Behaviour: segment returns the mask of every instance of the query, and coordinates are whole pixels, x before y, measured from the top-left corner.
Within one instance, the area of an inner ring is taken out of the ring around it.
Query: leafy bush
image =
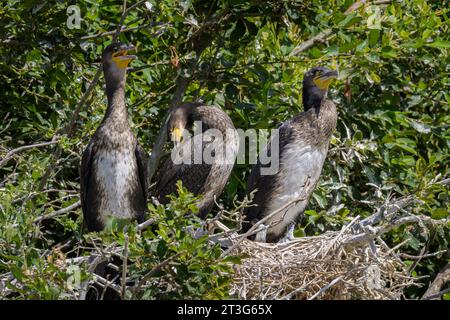
[[[238,128],[272,128],[301,111],[301,83],[304,72],[313,66],[321,65],[339,69],[342,80],[331,87],[329,96],[338,103],[339,120],[322,176],[297,235],[312,235],[339,228],[357,215],[368,216],[380,207],[387,198],[412,194],[424,201],[411,212],[449,221],[449,184],[438,183],[449,178],[450,121],[449,68],[449,10],[443,3],[419,0],[361,5],[353,11],[346,11],[355,2],[350,0],[316,1],[268,1],[262,6],[253,1],[151,1],[128,12],[120,40],[137,44],[139,60],[133,63],[126,90],[132,127],[145,149],[150,150],[180,79],[189,79],[183,100],[200,100],[223,107]],[[104,114],[106,102],[102,78],[87,97],[86,105],[80,103],[98,69],[102,50],[112,39],[101,33],[115,31],[124,8],[109,1],[72,1],[80,7],[82,16],[81,29],[67,29],[67,3],[59,1],[7,1],[0,9],[0,76],[0,142],[1,158],[13,149],[54,139],[52,144],[18,151],[0,165],[0,279],[12,291],[0,290],[10,298],[70,299],[79,289],[68,280],[78,276],[81,283],[89,277],[84,266],[67,268],[63,261],[87,255],[95,242],[100,245],[117,244],[122,252],[126,234],[119,230],[96,235],[83,235],[81,210],[77,206],[80,155]],[[138,234],[133,225],[128,226],[130,277],[137,279],[173,254],[184,252],[154,277],[167,277],[174,287],[144,289],[138,298],[217,298],[226,296],[229,267],[220,257],[220,249],[209,245],[204,238],[194,240],[185,230],[188,225],[197,225],[201,222],[191,215],[180,214],[193,205],[192,197],[182,192],[167,208],[150,206],[149,215],[159,220],[156,227]],[[409,238],[403,249],[412,256],[447,249],[450,238],[448,227],[427,232],[419,226],[405,226],[392,231],[383,239],[390,245],[397,245]],[[425,276],[422,288],[410,288],[407,297],[419,298],[436,274],[449,260],[448,254],[407,261],[415,277]],[[242,199],[250,166],[237,164],[221,200],[225,207],[230,207],[236,195]],[[59,215],[59,210],[72,206],[76,208]],[[55,217],[42,220],[56,211]]]

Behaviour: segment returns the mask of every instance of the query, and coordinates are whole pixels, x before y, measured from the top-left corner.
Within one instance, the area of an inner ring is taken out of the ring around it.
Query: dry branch
[[[124,33],[132,31],[134,31],[147,28],[151,28],[157,26],[167,26],[170,24],[154,23],[148,23],[150,24],[146,24],[134,27],[127,28],[123,27],[121,28],[120,33]],[[118,30],[116,30],[112,31],[104,32],[92,35],[89,35],[81,37],[81,40],[86,40],[93,39],[101,37],[114,35],[117,31]]]
[[[0,168],[1,168],[12,158],[17,154],[21,152],[29,149],[36,148],[57,144],[59,142],[56,140],[52,141],[34,144],[30,145],[27,145],[16,148],[8,152],[3,159],[0,160]]]
[[[70,205],[69,206],[53,212],[47,215],[45,215],[38,217],[34,220],[34,224],[39,223],[45,220],[54,218],[58,216],[69,212],[76,209],[81,206],[81,202],[80,200]]]
[[[327,29],[322,31],[318,34],[307,40],[298,45],[288,56],[295,56],[309,49],[317,44],[323,43],[328,40],[328,39],[333,33],[333,29]],[[344,12],[344,14],[348,14],[356,10],[363,5],[366,1],[357,1]],[[377,1],[374,1],[369,4],[378,5],[388,4],[392,2],[391,0],[381,0]]]
[[[150,271],[145,275],[142,278],[138,283],[137,285],[130,289],[133,293],[133,295],[135,295],[140,292],[140,291],[142,287],[147,281],[168,264],[176,258],[185,253],[186,252],[182,251],[168,258],[156,266]]]
[[[439,298],[445,293],[444,290],[441,293],[440,291],[444,286],[445,284],[450,282],[450,263],[446,263],[448,264],[440,271],[423,296],[422,299],[427,300],[429,300]],[[448,291],[450,288],[446,290]]]

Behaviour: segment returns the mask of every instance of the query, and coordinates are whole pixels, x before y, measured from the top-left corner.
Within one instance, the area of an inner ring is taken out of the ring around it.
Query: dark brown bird
[[[146,163],[147,155],[138,144],[136,138],[130,128],[128,121],[128,114],[125,102],[125,93],[126,71],[129,62],[137,56],[126,54],[130,50],[134,50],[134,46],[129,46],[119,43],[115,43],[106,47],[102,56],[103,68],[106,84],[106,92],[108,104],[105,116],[93,136],[83,154],[80,172],[80,184],[81,200],[85,223],[89,231],[98,231],[102,230],[109,215],[117,217],[135,219],[142,222],[146,209]]]
[[[181,180],[183,184],[191,193],[202,196],[198,204],[199,216],[203,218],[209,213],[214,203],[214,197],[218,198],[223,191],[233,167],[238,149],[239,140],[232,122],[228,115],[219,108],[214,106],[207,106],[200,103],[184,103],[172,110],[168,125],[168,133],[176,145],[171,155],[162,166],[158,173],[155,193],[160,203],[164,204],[170,202],[166,195],[176,194],[177,190],[176,181]],[[187,130],[191,129],[193,125],[197,127],[194,131],[194,135],[190,138]],[[211,159],[205,156],[211,155]]]
[[[330,140],[337,123],[337,113],[335,104],[326,98],[329,84],[339,74],[335,71],[320,67],[315,67],[306,73],[303,82],[303,101],[304,111],[284,123],[278,128],[279,146],[279,171],[273,175],[261,175],[262,166],[259,160],[254,166],[249,177],[247,188],[247,193],[257,189],[253,201],[256,206],[246,208],[244,213],[246,217],[243,231],[248,231],[253,224],[275,211],[280,211],[263,223],[267,228],[265,232],[258,233],[253,239],[258,241],[269,242],[285,241],[293,238],[293,233],[296,223],[303,213],[314,188],[307,188],[303,190],[307,182],[313,187],[319,179],[327,153]],[[266,147],[265,152],[271,151],[272,140]],[[284,208],[290,201],[291,205]]]

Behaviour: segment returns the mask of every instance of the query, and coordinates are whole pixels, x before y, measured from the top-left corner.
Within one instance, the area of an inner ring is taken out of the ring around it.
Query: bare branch
[[[441,270],[440,271],[425,293],[422,298],[424,300],[429,300],[438,298],[443,294],[447,292],[449,292],[450,288],[446,289],[448,291],[439,292],[444,285],[449,282],[450,282],[450,263],[446,263],[448,264]]]
[[[149,219],[138,225],[137,228],[138,231],[142,231],[146,229],[150,226],[154,224],[154,223],[158,221],[156,218],[149,218]]]
[[[41,216],[35,219],[34,222],[36,224],[42,222],[42,221],[54,218],[57,216],[67,213],[76,209],[81,206],[81,201],[79,200],[71,205],[62,209],[55,211],[47,215]]]
[[[126,2],[124,2],[124,6],[122,15],[116,30],[112,40],[112,42],[115,42],[120,34],[122,29],[123,24],[125,19],[128,15],[130,11],[146,2],[143,0],[134,4],[128,8],[126,8]]]
[[[315,36],[303,42],[294,49],[288,56],[295,56],[309,49],[315,45],[320,43],[324,43],[333,33],[332,29],[326,29]],[[360,7],[366,1],[358,1],[347,9],[343,14],[347,14],[354,11]],[[392,0],[384,0],[380,1],[375,1],[371,3],[375,5],[380,5],[390,3]]]
[[[128,247],[129,239],[128,234],[125,234],[124,236],[125,240],[124,249],[124,255],[122,267],[121,289],[121,299],[123,300],[125,299],[126,289],[126,280],[128,257]]]
[[[295,56],[302,52],[307,50],[319,43],[323,43],[332,33],[332,29],[326,29],[315,36],[303,42],[294,49],[289,55],[290,56]]]
[[[328,284],[319,290],[319,291],[309,298],[307,299],[310,300],[314,300],[316,298],[331,287],[335,284],[343,279],[343,276],[340,276],[332,281]]]
[[[151,28],[157,26],[167,26],[171,24],[155,23],[148,23],[150,24],[146,24],[138,26],[128,28],[124,27],[123,26],[119,33],[124,33],[132,31],[134,31],[147,28]],[[113,31],[104,32],[92,35],[89,35],[81,37],[81,40],[86,40],[93,39],[101,37],[114,35],[117,31],[117,29]]]
[[[55,141],[52,141],[23,146],[16,148],[8,152],[4,158],[0,160],[0,168],[4,166],[7,162],[17,154],[23,151],[28,150],[33,148],[37,148],[51,145],[59,143],[58,142],[58,140],[53,140]]]
[[[411,255],[404,253],[400,253],[398,254],[399,256],[407,259],[416,260],[420,260],[424,258],[428,258],[437,256],[441,255],[446,252],[446,250],[442,250],[432,253],[424,254],[417,256]]]
[[[159,271],[164,267],[171,261],[178,257],[184,253],[186,252],[182,251],[168,258],[156,266],[149,272],[145,275],[141,279],[136,286],[135,286],[130,290],[132,291],[134,296],[139,292],[141,288],[155,273]]]
[[[424,300],[433,300],[439,298],[441,298],[445,293],[449,293],[450,292],[450,288],[448,288],[446,289],[441,291],[433,295],[429,296],[425,298],[421,298]]]

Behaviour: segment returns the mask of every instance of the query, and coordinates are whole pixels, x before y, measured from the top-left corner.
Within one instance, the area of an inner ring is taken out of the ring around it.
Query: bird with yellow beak
[[[272,139],[263,151],[265,155],[269,149],[273,152],[274,139],[278,139],[278,151],[279,168],[278,172],[272,175],[262,175],[262,165],[259,161],[252,169],[247,184],[247,194],[254,192],[253,205],[244,209],[245,221],[242,232],[248,231],[254,224],[271,214],[265,223],[267,227],[250,239],[263,242],[285,242],[293,239],[294,229],[298,221],[302,217],[315,186],[319,180],[323,165],[326,158],[330,140],[337,123],[337,113],[335,104],[327,98],[328,88],[332,80],[338,77],[337,71],[321,67],[315,67],[306,72],[303,81],[303,106],[304,112],[297,114],[282,124],[278,129],[278,135]]]

